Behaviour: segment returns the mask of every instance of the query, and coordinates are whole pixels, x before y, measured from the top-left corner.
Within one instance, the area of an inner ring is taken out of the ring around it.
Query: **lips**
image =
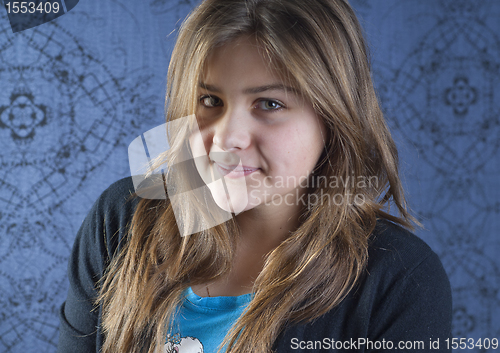
[[[223,176],[231,178],[235,178],[249,175],[259,170],[261,168],[257,168],[248,166],[230,165],[226,165],[218,162],[214,162],[219,171]]]

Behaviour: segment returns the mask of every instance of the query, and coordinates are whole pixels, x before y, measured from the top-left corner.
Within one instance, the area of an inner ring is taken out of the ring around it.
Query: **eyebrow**
[[[288,91],[295,93],[299,93],[297,89],[289,86],[287,86],[281,83],[275,83],[256,87],[245,88],[243,91],[244,94],[254,94],[264,92],[266,91],[279,90],[287,92]],[[213,85],[207,84],[200,82],[199,87],[217,93],[221,93],[221,89]]]

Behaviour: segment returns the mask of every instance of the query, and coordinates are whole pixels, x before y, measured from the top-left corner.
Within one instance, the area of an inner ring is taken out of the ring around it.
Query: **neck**
[[[289,234],[297,229],[299,225],[300,208],[291,206],[281,207],[262,205],[240,214],[235,217],[241,231],[241,243],[266,244],[274,248],[289,236]]]
[[[291,207],[279,209],[277,207],[259,206],[260,207],[239,214],[236,218],[241,231],[236,247],[236,251],[232,268],[228,274],[219,280],[201,285],[193,286],[193,291],[200,296],[232,296],[246,294],[252,291],[253,283],[263,268],[266,256],[278,246],[289,236],[290,232],[296,230],[299,224],[298,219],[300,213],[300,209],[291,209]],[[269,207],[267,210],[262,207]]]

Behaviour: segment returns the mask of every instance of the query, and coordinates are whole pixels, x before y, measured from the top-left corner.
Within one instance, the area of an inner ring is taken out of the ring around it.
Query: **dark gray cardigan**
[[[423,241],[404,229],[387,221],[379,221],[370,241],[368,265],[364,275],[357,285],[339,305],[321,317],[308,324],[288,326],[281,332],[272,349],[277,352],[323,352],[344,351],[349,352],[390,351],[410,351],[421,352],[452,351],[446,347],[445,339],[451,336],[451,293],[449,281],[438,257]],[[58,353],[99,352],[103,339],[100,327],[101,308],[93,310],[93,301],[96,297],[95,284],[102,276],[111,258],[120,248],[120,241],[126,238],[127,228],[137,204],[138,198],[128,199],[133,190],[132,178],[125,178],[111,185],[96,201],[78,232],[69,261],[68,272],[70,286],[67,298],[60,308],[60,331]],[[439,339],[439,349],[430,349],[431,341],[436,348]]]

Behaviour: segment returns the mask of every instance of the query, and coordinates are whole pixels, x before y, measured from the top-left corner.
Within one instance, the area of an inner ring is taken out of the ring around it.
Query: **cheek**
[[[204,156],[208,157],[209,154],[213,146],[213,135],[209,129],[204,129],[202,130],[195,130],[190,137],[190,145],[193,153],[193,157],[199,157]]]
[[[309,119],[304,119],[305,124],[304,124],[298,129],[299,133],[295,137],[296,150],[298,161],[302,163],[311,171],[315,166],[325,146],[325,137],[326,131],[322,123],[315,117],[309,117]]]
[[[266,158],[274,171],[284,175],[292,175],[303,174],[313,170],[322,152],[324,143],[320,128],[308,126],[304,124],[301,124],[282,131],[278,134],[266,136],[266,141],[263,145],[267,151]]]
[[[202,179],[206,184],[211,182],[213,178],[211,169],[210,168],[208,156],[205,148],[204,141],[202,135],[199,131],[195,131],[189,138],[189,142],[192,155],[196,168],[198,173]]]
[[[189,140],[192,153],[192,154],[195,159],[201,157],[206,156],[207,154],[204,141],[203,136],[199,131],[195,131],[190,137]]]
[[[213,135],[210,130],[206,129],[205,129],[201,131],[201,137],[204,149],[205,149],[205,153],[208,155],[210,153],[213,143]]]

